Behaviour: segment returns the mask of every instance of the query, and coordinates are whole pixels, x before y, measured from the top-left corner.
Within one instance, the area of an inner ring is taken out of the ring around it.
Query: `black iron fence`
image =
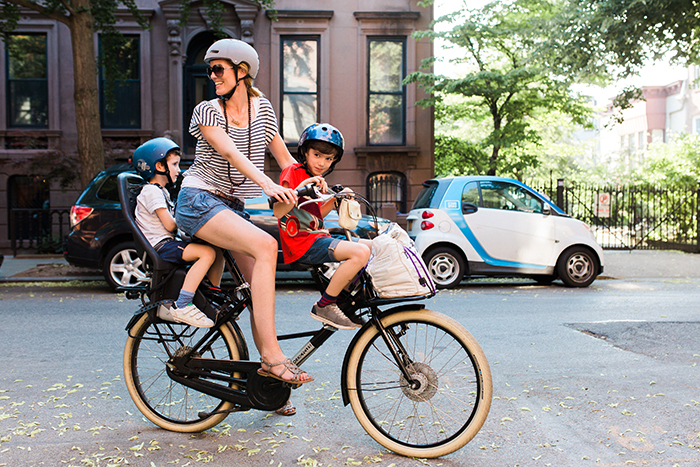
[[[70,230],[69,219],[69,210],[22,208],[9,208],[9,224],[8,228],[12,249],[15,256],[19,250],[31,250],[35,253],[44,254],[58,254],[62,253],[63,240]]]
[[[649,185],[601,186],[591,186],[580,184],[567,184],[560,178],[555,187],[550,183],[528,182],[531,187],[547,195],[568,214],[587,223],[594,233],[599,244],[606,249],[675,249],[687,251],[700,252],[698,237],[700,230],[700,185],[690,186],[653,186]],[[9,231],[13,255],[19,250],[32,250],[36,253],[61,253],[64,236],[70,231],[68,210],[19,208],[9,208]],[[400,202],[404,197],[399,197],[390,201]]]
[[[700,243],[698,239],[700,216],[700,185],[680,186],[629,185],[591,186],[580,184],[565,184],[564,179],[558,179],[556,187],[535,183],[530,186],[546,194],[561,208],[574,217],[587,223],[592,229],[599,244],[605,249],[675,249],[700,253]]]

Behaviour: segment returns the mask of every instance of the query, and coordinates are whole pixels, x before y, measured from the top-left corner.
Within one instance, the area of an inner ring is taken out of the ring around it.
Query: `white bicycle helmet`
[[[223,59],[231,61],[235,66],[240,65],[243,61],[247,64],[249,69],[248,74],[252,79],[256,78],[259,67],[259,58],[257,53],[254,48],[245,42],[237,39],[232,39],[228,38],[219,40],[212,44],[207,51],[204,59],[207,64],[214,60]]]

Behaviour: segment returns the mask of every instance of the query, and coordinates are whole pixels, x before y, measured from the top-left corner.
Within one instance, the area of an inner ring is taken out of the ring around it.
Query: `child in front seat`
[[[324,228],[323,219],[334,207],[334,198],[324,204],[319,203],[306,203],[301,209],[292,203],[275,203],[273,210],[279,221],[280,236],[285,263],[297,262],[314,265],[318,265],[328,262],[342,262],[335,272],[321,298],[312,308],[311,317],[339,329],[354,329],[358,326],[348,318],[336,304],[337,298],[340,293],[367,263],[371,252],[371,241],[361,240],[354,242],[333,238]],[[328,188],[324,179],[341,159],[344,148],[343,136],[334,126],[325,123],[312,125],[305,129],[300,138],[296,157],[299,162],[284,169],[280,178],[280,184],[286,188],[298,188],[314,182],[322,192],[326,192]],[[308,199],[301,197],[299,204]]]
[[[138,147],[134,153],[132,162],[135,169],[148,183],[142,189],[137,198],[135,213],[136,223],[156,251],[164,260],[180,265],[193,262],[186,275],[179,296],[169,309],[163,307],[159,307],[159,318],[205,328],[212,327],[215,323],[193,304],[192,300],[199,284],[206,274],[214,287],[219,287],[223,271],[223,256],[221,251],[208,245],[184,242],[176,237],[177,227],[174,217],[174,205],[165,187],[173,183],[180,171],[180,147],[170,139],[161,137],[150,140]]]

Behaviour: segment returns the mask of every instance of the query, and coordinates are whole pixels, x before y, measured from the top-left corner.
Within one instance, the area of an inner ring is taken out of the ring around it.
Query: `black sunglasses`
[[[222,65],[218,64],[213,66],[211,66],[207,68],[207,76],[211,76],[212,72],[218,78],[222,77],[225,69],[234,69],[234,67],[225,67]]]

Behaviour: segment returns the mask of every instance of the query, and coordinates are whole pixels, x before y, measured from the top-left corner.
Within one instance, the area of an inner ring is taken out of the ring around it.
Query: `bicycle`
[[[477,434],[487,417],[492,399],[491,375],[487,359],[474,337],[454,319],[426,308],[418,301],[432,296],[386,299],[378,298],[367,272],[361,272],[352,286],[339,296],[339,306],[355,321],[362,324],[347,348],[341,373],[341,391],[344,405],[350,405],[360,424],[373,439],[386,448],[403,456],[427,458],[443,456],[463,447]],[[193,302],[217,323],[213,328],[196,328],[159,319],[157,310],[177,296],[185,270],[161,260],[137,228],[133,216],[137,185],[144,182],[131,174],[120,174],[119,191],[125,217],[132,227],[137,246],[144,253],[151,283],[125,291],[127,298],[141,299],[142,305],[128,323],[123,365],[127,389],[136,406],[152,422],[163,429],[188,433],[205,431],[219,424],[232,412],[254,409],[272,411],[282,407],[289,398],[293,385],[259,375],[260,362],[249,360],[247,343],[235,320],[251,303],[250,289],[229,252],[225,252],[226,266],[233,280],[233,288],[219,293],[200,285]],[[302,364],[338,329],[324,324],[319,330],[278,336],[279,340],[309,338],[292,359],[298,366]],[[327,282],[325,267],[314,269],[318,280]]]

